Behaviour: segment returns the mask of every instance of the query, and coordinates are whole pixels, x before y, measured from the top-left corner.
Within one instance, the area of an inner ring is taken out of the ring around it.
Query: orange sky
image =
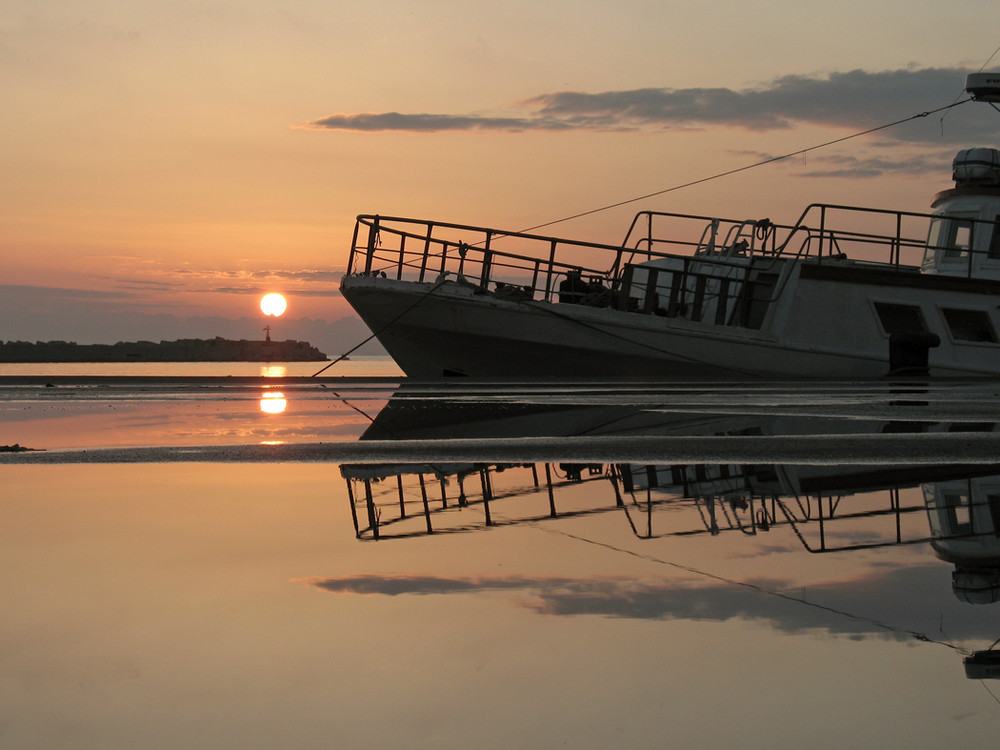
[[[290,293],[289,320],[306,316],[331,323],[351,313],[336,291],[356,213],[375,212],[522,228],[674,186],[951,103],[961,95],[965,74],[995,60],[1000,7],[990,0],[955,3],[848,1],[824,7],[789,0],[657,3],[629,0],[483,3],[290,0],[283,3],[10,0],[0,10],[0,89],[5,93],[0,191],[0,339],[85,338],[79,327],[62,336],[61,321],[89,322],[93,340],[141,337],[137,322],[161,315],[156,332],[191,316],[254,320],[261,291]],[[947,186],[953,151],[996,133],[1000,115],[971,104],[882,134],[647,201],[641,208],[793,220],[807,201],[864,202],[922,211],[933,193]],[[619,241],[637,205],[556,227],[551,232]]]

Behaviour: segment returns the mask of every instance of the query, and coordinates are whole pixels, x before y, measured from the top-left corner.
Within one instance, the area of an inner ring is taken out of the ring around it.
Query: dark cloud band
[[[615,131],[704,127],[730,127],[759,131],[783,129],[799,124],[865,129],[948,104],[962,96],[967,70],[959,68],[931,68],[873,72],[857,70],[818,77],[798,75],[785,76],[760,86],[743,89],[715,88],[647,88],[596,93],[564,92],[542,94],[517,103],[519,115],[490,117],[475,115],[381,113],[335,114],[299,126],[312,129],[372,132],[395,131],[426,133],[453,131],[496,131],[511,132],[567,130]],[[976,115],[972,124],[949,125],[950,132],[944,135],[936,122],[909,129],[901,138],[915,142],[946,139],[950,142],[993,136],[996,127],[995,112]]]
[[[303,127],[319,129],[348,130],[369,132],[388,131],[429,132],[479,130],[507,131],[512,132],[537,128],[537,122],[529,119],[506,117],[491,118],[486,117],[425,114],[405,114],[391,112],[380,114],[368,113],[331,115],[309,123]]]

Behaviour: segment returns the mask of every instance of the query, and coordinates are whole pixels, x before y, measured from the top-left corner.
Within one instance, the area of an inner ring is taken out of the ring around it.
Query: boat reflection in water
[[[753,463],[653,464],[624,461],[541,461],[504,463],[468,461],[342,465],[356,536],[367,541],[467,532],[520,524],[539,524],[588,515],[617,515],[637,539],[733,535],[762,537],[785,528],[809,554],[856,551],[898,545],[929,544],[938,558],[952,565],[953,593],[962,603],[984,605],[1000,603],[1000,464],[927,463],[874,465]],[[525,404],[521,399],[463,400],[417,397],[403,392],[392,398],[361,440],[412,439],[497,440],[514,437],[627,434],[636,435],[738,436],[927,433],[934,432],[997,432],[997,424],[828,418],[814,415],[770,416],[681,414],[642,406]],[[965,666],[968,678],[1000,678],[1000,651],[966,651]]]
[[[955,565],[952,577],[954,591],[962,600],[971,604],[996,604],[1000,598],[1000,475],[923,483],[922,488],[927,506],[931,533],[931,545],[938,557]],[[999,638],[990,648],[969,654],[964,661],[967,676],[971,679],[1000,679],[1000,651],[993,650],[1000,642]]]

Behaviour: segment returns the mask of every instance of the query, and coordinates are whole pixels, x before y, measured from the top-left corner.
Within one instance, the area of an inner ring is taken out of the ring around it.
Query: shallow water
[[[787,384],[408,384],[369,378],[224,382],[182,378],[0,384],[0,443],[40,450],[1,454],[3,523],[0,527],[0,591],[8,605],[0,629],[7,656],[0,670],[0,739],[5,748],[52,747],[584,747],[986,746],[1000,725],[1000,685],[964,661],[1000,639],[1000,539],[999,383],[992,381]]]
[[[400,377],[402,373],[392,360],[383,356],[356,355],[351,358],[334,362],[172,362],[70,363],[0,363],[0,377],[21,376],[183,377],[308,377],[321,372],[328,376],[361,377]]]

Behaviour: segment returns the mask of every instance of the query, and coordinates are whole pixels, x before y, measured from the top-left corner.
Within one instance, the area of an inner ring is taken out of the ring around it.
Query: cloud
[[[274,285],[281,285],[284,293],[302,297],[340,297],[339,282],[343,274],[342,270],[263,269],[259,270],[200,269],[174,268],[170,269],[142,269],[130,271],[132,275],[104,276],[103,280],[125,290],[172,292],[186,292],[241,295],[254,295],[273,290]],[[148,278],[140,278],[138,274],[146,273]]]
[[[802,177],[868,177],[888,174],[921,175],[929,173],[947,173],[950,168],[952,154],[949,152],[942,155],[932,155],[919,153],[906,155],[894,154],[892,158],[885,156],[874,156],[860,157],[848,154],[833,154],[827,153],[810,155],[809,162],[814,168],[801,172]]]
[[[587,94],[578,92],[565,92],[541,95],[528,100],[523,104],[535,108],[543,119],[563,121],[577,128],[594,129],[630,129],[641,126],[670,126],[715,123],[730,125],[751,129],[772,129],[790,127],[788,119],[780,113],[764,106],[755,92],[739,92],[728,89],[649,89],[644,89]]]
[[[312,121],[299,127],[324,130],[436,132],[449,131],[476,131],[581,130],[608,131],[724,127],[755,131],[787,129],[803,123],[863,130],[949,105],[963,97],[964,80],[969,71],[961,68],[930,68],[874,72],[859,70],[817,76],[789,75],[753,88],[646,88],[595,93],[561,92],[536,95],[514,105],[524,113],[507,116],[483,116],[472,114],[413,114],[389,113],[335,114]],[[970,132],[985,138],[996,130],[995,113],[980,112],[971,126],[949,125],[952,138],[967,138]],[[913,129],[905,138],[916,140],[941,139],[938,117],[927,127]]]
[[[310,579],[306,582],[317,587],[334,593],[393,596],[409,594],[418,594],[422,595],[462,593],[467,591],[514,590],[559,585],[564,585],[568,582],[555,579],[540,579],[516,577],[476,578],[448,578],[433,576],[394,576],[360,575],[350,577],[326,579]]]
[[[515,132],[532,129],[565,129],[570,126],[559,122],[543,125],[540,119],[509,117],[487,117],[471,115],[407,114],[393,112],[381,114],[370,113],[350,114],[334,114],[300,126],[309,129],[351,130],[367,132],[390,131],[429,132],[484,130]]]
[[[252,278],[264,278],[280,280],[288,280],[318,282],[334,282],[339,283],[344,271],[320,270],[298,270],[270,269],[254,271],[249,274]]]
[[[202,290],[217,294],[230,294],[244,296],[254,296],[274,290],[271,286],[239,287],[219,286]],[[287,297],[298,297],[325,298],[342,297],[341,292],[337,289],[321,290],[323,289],[306,289],[283,290],[283,294]]]
[[[130,293],[125,293],[117,291],[107,291],[77,288],[45,287],[30,285],[6,285],[0,284],[0,299],[20,304],[28,300],[36,300],[40,294],[50,299],[67,300],[116,300],[135,297]]]
[[[148,280],[128,278],[114,279],[104,276],[106,280],[114,281],[120,289],[132,289],[144,292],[165,292],[186,291],[187,289],[183,284],[179,283],[160,280]]]
[[[566,578],[395,576],[365,575],[301,581],[326,591],[343,594],[396,596],[403,595],[444,595],[486,591],[510,591],[523,594],[522,605],[541,614],[560,616],[594,615],[620,618],[658,620],[721,621],[739,618],[766,622],[781,632],[796,633],[820,631],[852,637],[882,637],[907,640],[936,632],[946,619],[952,638],[995,638],[988,627],[971,622],[959,601],[951,593],[946,566],[932,565],[880,570],[857,578],[812,586],[804,593],[795,583],[781,579],[764,579],[744,582],[696,584],[690,580],[667,580],[650,584],[623,578],[570,579]]]

